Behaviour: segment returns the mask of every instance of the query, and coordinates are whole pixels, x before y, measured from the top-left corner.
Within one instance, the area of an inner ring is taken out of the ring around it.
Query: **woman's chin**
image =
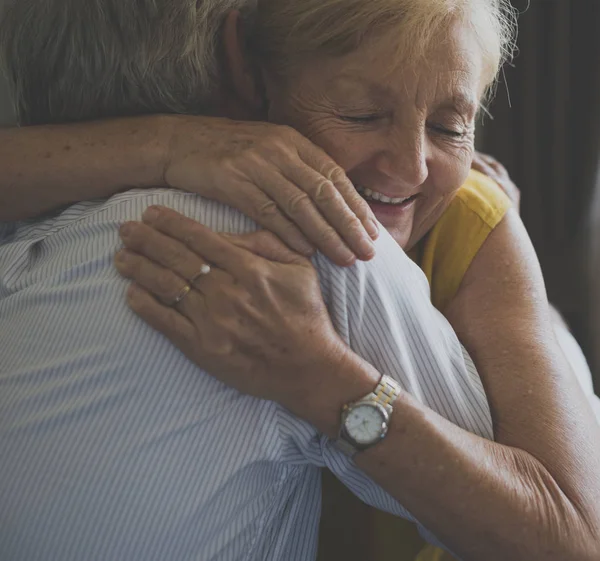
[[[406,251],[409,251],[412,247],[410,231],[403,230],[399,230],[392,228],[387,230],[392,237],[400,247]]]

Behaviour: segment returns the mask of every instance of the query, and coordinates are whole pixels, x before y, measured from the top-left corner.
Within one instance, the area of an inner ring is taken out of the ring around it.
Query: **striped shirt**
[[[320,505],[320,467],[328,467],[358,496],[372,505],[412,520],[410,513],[363,474],[323,436],[277,404],[245,396],[205,374],[158,333],[149,328],[125,306],[125,282],[111,264],[119,245],[118,226],[126,220],[136,220],[151,203],[169,206],[219,231],[241,233],[257,229],[249,219],[229,208],[191,194],[158,189],[150,191],[133,190],[107,200],[80,203],[54,215],[33,221],[0,225],[0,559],[7,561],[165,561],[256,560],[306,561],[315,558]],[[375,260],[342,270],[320,255],[315,257],[323,294],[336,329],[346,342],[380,371],[394,377],[421,402],[467,430],[491,439],[493,424],[479,376],[446,320],[431,306],[426,278],[385,231],[381,233]]]

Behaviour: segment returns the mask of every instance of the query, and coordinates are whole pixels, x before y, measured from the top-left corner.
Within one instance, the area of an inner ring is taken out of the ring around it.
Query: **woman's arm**
[[[425,525],[465,559],[502,559],[587,560],[600,559],[600,431],[555,339],[541,272],[527,234],[515,213],[511,211],[482,247],[446,315],[475,361],[488,396],[494,421],[496,444],[472,436],[404,397],[398,403],[391,434],[385,443],[357,457],[357,463],[392,493]]]
[[[533,561],[597,561],[600,551],[600,468],[598,427],[553,338],[541,274],[533,251],[517,215],[512,212],[490,236],[472,266],[448,314],[478,365],[492,408],[498,442],[489,442],[457,427],[404,393],[395,401],[390,432],[380,444],[356,456],[356,463],[465,561]],[[153,218],[148,213],[144,219],[150,226],[132,226],[133,233],[123,234],[128,260],[117,260],[118,269],[169,305],[205,259],[218,266],[177,308],[161,305],[142,289],[129,293],[130,306],[147,322],[164,333],[193,360],[226,383],[246,393],[277,401],[333,438],[338,434],[341,406],[372,392],[380,373],[342,344],[331,328],[314,276],[297,255],[274,265],[246,252],[232,251],[224,241],[214,242],[215,236],[186,218],[164,211]]]
[[[378,227],[369,206],[358,194],[342,169],[322,150],[291,128],[267,123],[234,121],[211,117],[158,115],[65,125],[0,129],[0,221],[13,221],[28,218],[77,201],[107,197],[130,188],[167,187],[200,194],[236,208],[276,234],[295,250],[309,255],[316,247],[339,265],[350,265],[356,258],[369,259],[375,254],[372,242],[378,235]]]
[[[0,128],[0,221],[13,221],[28,218],[77,201],[111,196],[119,191],[135,187],[165,186],[163,177],[168,151],[168,121],[160,117],[140,117],[78,124],[5,128]]]

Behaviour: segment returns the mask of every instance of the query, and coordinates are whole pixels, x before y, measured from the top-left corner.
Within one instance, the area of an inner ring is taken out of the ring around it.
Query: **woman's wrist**
[[[375,389],[381,376],[374,367],[365,361],[340,341],[341,348],[336,352],[325,358],[315,370],[315,383],[299,406],[293,408],[293,412],[311,423],[322,433],[333,439],[337,438],[340,429],[342,406],[363,398]]]
[[[155,118],[157,131],[156,134],[158,154],[152,165],[155,170],[157,185],[169,188],[177,188],[168,181],[170,167],[173,160],[173,153],[174,149],[182,122],[189,119],[187,116],[173,115],[157,115]]]
[[[171,156],[170,151],[177,124],[177,116],[161,114],[140,117],[138,122],[140,126],[131,128],[132,143],[128,146],[132,159],[132,163],[137,162],[138,166],[132,167],[130,171],[137,175],[131,178],[134,186],[141,188],[164,187],[170,187],[165,178]],[[126,176],[129,170],[125,169]],[[122,179],[128,180],[127,176]]]

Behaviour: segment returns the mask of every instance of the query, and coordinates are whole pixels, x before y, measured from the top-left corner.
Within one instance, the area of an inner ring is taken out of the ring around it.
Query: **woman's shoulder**
[[[458,191],[449,206],[421,244],[417,262],[425,273],[430,283],[432,301],[437,308],[443,311],[455,295],[469,266],[490,233],[501,221],[511,206],[510,199],[492,179],[472,169],[467,179]]]
[[[511,205],[510,199],[494,181],[485,175],[475,170],[471,170],[465,182],[457,192],[448,210],[441,218],[440,223],[453,219],[457,211],[462,217],[474,220],[479,219],[491,229],[495,228],[502,219]]]

